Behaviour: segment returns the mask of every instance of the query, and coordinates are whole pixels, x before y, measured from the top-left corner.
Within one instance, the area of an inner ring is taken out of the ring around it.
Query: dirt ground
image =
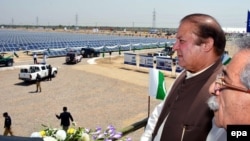
[[[28,56],[22,52],[18,52],[19,58],[14,58],[15,62],[14,67],[0,67],[0,87],[1,85],[0,96],[1,101],[0,106],[0,112],[8,112],[12,118],[14,134],[18,136],[30,136],[32,132],[41,130],[42,128],[41,123],[56,128],[60,128],[60,121],[54,116],[62,111],[62,107],[67,106],[78,126],[94,129],[97,127],[105,128],[109,125],[114,125],[117,130],[128,126],[147,117],[148,113],[148,87],[149,77],[146,69],[141,69],[136,66],[124,65],[123,62],[123,56],[115,56],[110,57],[106,55],[106,58],[102,58],[95,60],[96,64],[89,64],[89,59],[84,58],[80,63],[73,65],[66,65],[64,57],[48,58],[47,62],[59,70],[58,75],[50,81],[44,81],[41,83],[42,87],[42,93],[35,93],[36,88],[34,83],[25,83],[17,78],[21,65],[33,64],[32,56]],[[129,135],[133,140],[138,140],[144,129],[141,129]],[[150,100],[150,111],[161,101],[152,98]],[[4,119],[0,120],[0,125],[3,125]],[[0,128],[0,135],[4,130]],[[41,56],[38,61],[42,60]]]

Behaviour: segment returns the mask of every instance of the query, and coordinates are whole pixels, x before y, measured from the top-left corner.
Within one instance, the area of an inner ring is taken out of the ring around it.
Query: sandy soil
[[[78,126],[94,129],[99,126],[105,128],[109,125],[113,125],[118,129],[120,129],[130,125],[147,117],[148,113],[148,86],[149,78],[147,69],[141,69],[135,66],[125,65],[123,63],[123,56],[112,57],[106,56],[108,57],[96,60],[96,64],[89,64],[88,59],[84,59],[79,63],[75,65],[65,65],[65,57],[52,58],[48,58],[47,62],[53,66],[58,67],[59,72],[56,78],[51,81],[44,81],[41,83],[42,87],[42,93],[35,93],[36,88],[34,83],[25,83],[18,78],[19,69],[21,65],[33,64],[32,56],[28,56],[22,52],[18,52],[19,58],[15,58],[15,63],[14,67],[0,67],[0,76],[1,80],[0,99],[1,99],[0,108],[1,113],[8,112],[12,118],[13,122],[13,129],[16,136],[29,136],[32,132],[41,130],[42,128],[41,124],[50,125],[48,126],[59,128],[60,121],[56,119],[55,114],[59,114],[62,110],[62,106],[67,106]],[[143,131],[143,128],[129,135],[134,140],[138,140]],[[161,101],[155,99],[151,98],[150,111]],[[0,120],[0,125],[3,125],[4,119]],[[168,84],[175,79],[170,78]],[[0,133],[4,131],[0,128]],[[43,59],[40,57],[39,61]]]

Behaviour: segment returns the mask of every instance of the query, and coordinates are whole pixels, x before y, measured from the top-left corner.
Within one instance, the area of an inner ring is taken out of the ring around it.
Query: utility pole
[[[156,27],[156,12],[154,8],[153,15],[153,19],[152,28],[155,29]]]
[[[12,17],[11,23],[13,27],[14,24],[14,19]]]
[[[78,27],[78,14],[76,14],[75,21],[76,19],[75,28],[77,31]]]
[[[36,26],[38,26],[39,20],[37,15],[36,20]]]

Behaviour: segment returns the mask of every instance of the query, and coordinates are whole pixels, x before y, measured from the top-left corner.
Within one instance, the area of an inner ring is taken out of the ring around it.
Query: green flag
[[[164,99],[166,95],[165,82],[164,74],[158,70],[153,68],[151,68],[149,74],[150,79],[149,80],[149,95],[156,98],[157,99],[163,100]]]
[[[222,64],[225,65],[226,65],[230,62],[231,58],[228,54],[224,54],[222,60]]]

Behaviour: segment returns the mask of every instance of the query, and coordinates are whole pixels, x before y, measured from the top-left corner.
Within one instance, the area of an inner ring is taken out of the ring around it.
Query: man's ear
[[[205,43],[202,43],[202,49],[207,52],[208,51],[212,50],[214,45],[214,40],[211,38],[207,38],[209,39],[206,39]]]

